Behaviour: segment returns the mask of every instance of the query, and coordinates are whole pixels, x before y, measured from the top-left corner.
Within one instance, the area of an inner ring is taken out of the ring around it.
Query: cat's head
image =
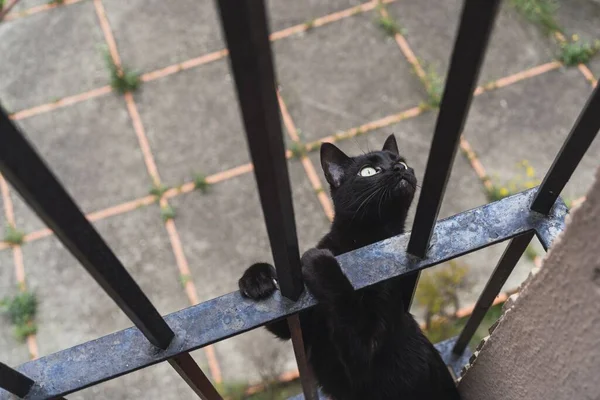
[[[321,145],[321,164],[327,180],[330,186],[337,219],[342,218],[357,222],[366,221],[376,221],[399,217],[405,218],[416,191],[417,181],[413,170],[407,162],[405,158],[400,155],[395,137],[392,133],[386,140],[381,151],[374,151],[353,157],[348,156],[333,144],[325,143]]]

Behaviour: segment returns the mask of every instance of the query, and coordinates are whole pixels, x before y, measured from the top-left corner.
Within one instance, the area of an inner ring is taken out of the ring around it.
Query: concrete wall
[[[577,400],[600,400],[600,170],[584,204],[572,213],[566,230],[553,247],[539,272],[525,284],[517,300],[510,305],[500,322],[478,353],[477,357],[463,377],[459,385],[463,400],[550,400],[554,399]]]

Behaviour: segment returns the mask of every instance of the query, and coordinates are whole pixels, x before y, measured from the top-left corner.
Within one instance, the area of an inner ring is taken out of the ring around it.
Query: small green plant
[[[324,193],[325,191],[323,187],[318,187],[320,188],[316,188],[315,191],[316,194]]]
[[[401,32],[401,29],[393,18],[386,14],[381,14],[377,21],[376,21],[379,28],[387,35],[392,37]]]
[[[203,193],[207,193],[208,192],[210,188],[210,184],[207,180],[207,179],[206,175],[198,173],[194,175],[194,188],[199,191]]]
[[[15,335],[18,339],[23,341],[28,336],[36,333],[37,329],[35,322],[35,317],[37,309],[37,300],[34,294],[26,291],[22,291],[13,297],[7,297],[0,301],[0,306],[7,315],[14,327]]]
[[[312,19],[305,22],[304,26],[306,31],[309,31],[313,29],[314,27],[315,21],[316,20]]]
[[[444,81],[442,77],[438,74],[436,69],[432,66],[427,66],[429,67],[424,68],[425,74],[423,81],[427,94],[427,100],[426,105],[431,108],[439,108],[442,98],[444,87]]]
[[[302,143],[298,141],[293,141],[289,146],[289,150],[291,151],[293,159],[294,158],[300,159],[302,158],[306,155],[307,151],[306,146]]]
[[[12,245],[20,245],[23,243],[24,237],[24,233],[18,230],[13,226],[9,224],[6,228],[5,232],[4,241]]]
[[[415,296],[416,301],[425,308],[425,323],[426,329],[432,328],[434,323],[439,320],[451,321],[456,318],[456,313],[459,309],[458,291],[465,288],[469,285],[465,278],[468,272],[468,267],[460,264],[455,261],[450,261],[446,267],[424,272],[421,276],[419,282]]]
[[[54,5],[60,5],[64,4],[65,0],[51,0],[47,2],[49,3],[47,4]]]
[[[191,280],[191,276],[187,274],[181,274],[180,277],[180,281],[181,285],[185,288],[185,287]]]
[[[176,215],[176,211],[173,207],[169,205],[164,205],[166,206],[161,207],[161,216],[163,220],[165,222],[169,220],[174,219]]]
[[[511,0],[511,5],[528,20],[533,23],[539,25],[546,35],[555,32],[562,32],[556,18],[556,12],[558,8],[557,0]]]
[[[531,245],[530,245],[526,248],[525,253],[526,257],[531,261],[533,261],[539,256],[537,252],[533,246]]]
[[[539,185],[540,181],[535,178],[535,171],[534,169],[527,160],[522,160],[517,166],[521,171],[518,173],[511,179],[503,183],[499,183],[497,179],[490,179],[491,186],[485,190],[489,201],[496,201],[525,190],[530,189]]]
[[[0,11],[4,8],[5,0],[0,0]]]
[[[168,189],[168,188],[162,185],[158,184],[154,184],[152,188],[150,189],[149,194],[153,195],[160,199]]]
[[[576,65],[589,62],[598,52],[600,49],[600,41],[596,41],[595,43],[585,42],[580,41],[578,35],[573,35],[571,39],[560,43],[560,51],[558,55],[559,60],[566,66],[576,66]]]
[[[129,92],[133,92],[139,88],[141,81],[138,73],[135,72],[126,67],[119,68],[114,62],[109,53],[107,51],[105,56],[110,75],[111,87],[120,94],[124,94]]]

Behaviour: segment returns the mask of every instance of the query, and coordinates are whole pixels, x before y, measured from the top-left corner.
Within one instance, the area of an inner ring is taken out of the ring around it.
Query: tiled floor
[[[233,85],[214,1],[174,1],[67,0],[64,5],[50,6],[39,0],[22,0],[0,27],[0,100],[16,121],[157,308],[162,315],[234,290],[241,272],[253,262],[272,260]],[[352,0],[268,0],[278,86],[291,120],[287,121],[286,140],[289,146],[297,133],[303,143],[313,143],[342,132],[336,144],[350,155],[380,147],[389,133],[395,133],[401,150],[422,180],[437,112],[416,108],[428,99],[422,81],[413,70],[434,68],[445,77],[460,12],[460,0],[391,1],[384,6],[397,23],[415,58],[376,26],[381,12],[375,3]],[[579,69],[550,64],[556,56],[556,44],[505,2],[500,12],[481,73],[480,85],[498,81],[477,91],[463,132],[489,177],[500,182],[513,178],[518,162],[527,158],[541,179],[593,88]],[[17,272],[24,269],[26,283],[39,299],[38,333],[25,344],[13,339],[10,325],[0,316],[0,361],[16,366],[32,356],[43,356],[131,325],[127,318],[23,202],[11,186],[0,204],[0,226],[13,224],[26,235],[22,262],[7,243],[0,241],[0,298],[17,292]],[[212,380],[223,385],[260,379],[296,368],[290,344],[277,342],[261,329],[192,353]],[[327,198],[318,190],[324,183],[316,150],[302,162],[291,158],[288,163],[301,252],[314,245],[328,229]],[[77,393],[69,398],[134,398],[181,399],[195,396],[168,365],[161,364]],[[480,171],[458,154],[439,218],[446,217],[488,202]],[[563,1],[556,16],[568,35],[577,33],[586,39],[599,39],[600,6],[585,0]],[[112,35],[123,64],[145,74],[143,86],[133,96],[123,97],[110,91],[106,60]],[[463,305],[474,302],[505,246],[499,245],[461,258],[469,268],[470,291],[460,294]],[[597,139],[566,189],[565,196],[572,201],[585,194],[600,160],[600,143]],[[162,200],[176,210],[174,221],[164,224],[158,203],[147,197],[153,183],[159,181],[171,189]],[[533,266],[524,256],[504,289],[516,288]],[[196,173],[206,174],[212,185],[207,193],[190,190]],[[589,66],[596,79],[600,73],[600,61],[593,59]],[[102,31],[100,9],[105,8],[109,31]],[[412,225],[413,209],[406,228]]]

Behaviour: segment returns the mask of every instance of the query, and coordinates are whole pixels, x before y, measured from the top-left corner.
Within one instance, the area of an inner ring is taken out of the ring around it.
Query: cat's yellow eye
[[[366,177],[372,176],[375,175],[380,172],[380,169],[377,169],[371,166],[364,166],[359,172],[359,176]]]

